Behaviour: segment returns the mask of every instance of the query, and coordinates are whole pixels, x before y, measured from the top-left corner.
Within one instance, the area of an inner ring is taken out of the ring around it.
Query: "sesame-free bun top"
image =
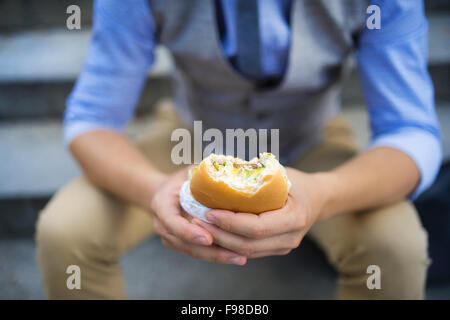
[[[210,208],[219,209],[224,209],[237,212],[244,212],[258,214],[267,211],[281,208],[285,204],[290,186],[290,182],[287,177],[284,167],[278,162],[273,154],[269,153],[262,153],[259,158],[254,158],[248,162],[244,160],[230,156],[212,154],[206,158],[195,168],[191,174],[190,190],[193,196],[197,201]]]

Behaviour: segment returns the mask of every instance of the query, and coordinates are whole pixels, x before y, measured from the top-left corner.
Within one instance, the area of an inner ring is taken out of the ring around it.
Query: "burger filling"
[[[279,163],[274,155],[270,153],[261,153],[259,158],[255,157],[249,161],[244,160],[230,156],[212,154],[202,161],[206,161],[209,175],[217,181],[222,181],[226,183],[236,190],[252,193],[255,192],[266,183],[266,178],[269,174],[273,174],[279,169],[281,169],[282,174],[289,188],[290,188],[290,182],[287,177],[285,170]],[[194,174],[198,166],[193,170],[192,174]]]

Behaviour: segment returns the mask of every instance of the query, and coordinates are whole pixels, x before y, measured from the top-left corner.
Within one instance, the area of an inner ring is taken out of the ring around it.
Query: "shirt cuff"
[[[123,132],[124,130],[123,126],[116,125],[110,124],[93,122],[83,121],[77,121],[75,122],[71,122],[64,125],[63,134],[64,132],[64,142],[67,147],[75,137],[87,132],[97,130],[110,130],[118,132]]]
[[[429,132],[423,130],[409,129],[409,128],[390,134],[380,135],[372,140],[368,147],[369,149],[371,148],[385,146],[395,148],[409,155],[415,162],[419,169],[421,178],[419,184],[413,192],[407,197],[411,200],[415,199],[433,183],[439,170],[442,159],[442,152],[440,140],[439,138]]]

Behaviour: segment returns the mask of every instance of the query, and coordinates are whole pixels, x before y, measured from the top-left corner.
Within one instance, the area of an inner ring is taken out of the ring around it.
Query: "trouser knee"
[[[373,213],[367,211],[361,219],[360,229],[352,243],[336,257],[335,264],[341,276],[340,280],[344,286],[347,285],[347,293],[351,292],[351,286],[357,283],[370,290],[366,293],[368,297],[393,298],[403,298],[418,299],[423,298],[423,292],[425,284],[427,268],[429,264],[428,251],[428,239],[426,231],[422,227],[412,204],[405,202]],[[388,215],[390,210],[404,210],[400,215]]]

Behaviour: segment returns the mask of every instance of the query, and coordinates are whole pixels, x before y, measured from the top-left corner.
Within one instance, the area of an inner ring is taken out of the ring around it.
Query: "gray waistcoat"
[[[194,120],[203,120],[203,130],[210,127],[222,129],[229,128],[280,128],[280,159],[282,163],[289,164],[313,144],[320,140],[322,126],[340,110],[340,82],[347,59],[354,49],[354,38],[364,26],[368,1],[354,0],[293,0],[291,15],[291,40],[287,70],[281,83],[273,88],[261,90],[238,73],[223,54],[216,19],[214,0],[149,0],[156,26],[159,43],[164,45],[171,51],[177,68],[175,102],[181,117],[187,125],[192,125]]]

